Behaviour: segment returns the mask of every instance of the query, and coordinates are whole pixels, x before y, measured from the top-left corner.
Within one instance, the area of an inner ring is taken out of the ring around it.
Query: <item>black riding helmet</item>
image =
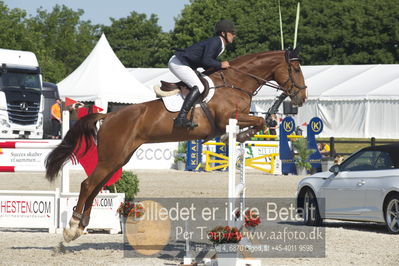
[[[235,33],[236,29],[235,28],[234,23],[228,20],[223,19],[219,21],[215,24],[214,30],[215,28],[215,34],[218,35],[223,32],[226,33],[228,32]]]

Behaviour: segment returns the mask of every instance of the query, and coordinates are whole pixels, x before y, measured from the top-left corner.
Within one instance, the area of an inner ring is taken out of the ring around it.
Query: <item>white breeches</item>
[[[202,83],[193,69],[192,69],[188,66],[183,64],[174,54],[169,61],[168,66],[170,71],[179,79],[185,83],[191,88],[195,86],[197,86],[199,90],[201,93],[204,91],[204,87]]]

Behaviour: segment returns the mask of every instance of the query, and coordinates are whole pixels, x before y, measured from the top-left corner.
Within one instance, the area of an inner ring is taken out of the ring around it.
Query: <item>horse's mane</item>
[[[281,50],[276,50],[274,51],[264,51],[251,54],[248,54],[240,56],[230,61],[231,64],[234,65],[238,65],[244,62],[248,63],[248,61],[258,58],[266,56],[271,56],[283,53],[285,53],[285,51]]]

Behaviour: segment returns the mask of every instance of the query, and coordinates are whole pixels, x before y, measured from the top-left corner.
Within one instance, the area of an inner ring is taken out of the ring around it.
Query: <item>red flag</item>
[[[89,110],[87,107],[82,107],[78,109],[77,108],[77,113],[78,119],[79,119],[87,115]]]
[[[90,147],[86,153],[84,153],[86,149],[87,145],[86,141],[84,137],[82,137],[79,149],[75,149],[74,153],[77,159],[84,169],[88,176],[93,172],[97,164],[98,160],[97,146],[92,138],[90,140]],[[113,184],[118,181],[121,177],[122,173],[122,168],[115,172],[114,174],[108,181],[105,185],[105,188]],[[89,109],[86,107],[82,107],[77,110],[79,119],[88,114]],[[102,110],[101,108],[97,107],[98,108]],[[94,113],[94,107],[93,110]]]
[[[93,105],[92,108],[93,113],[98,113],[104,110],[103,108]]]
[[[65,106],[67,107],[75,103],[76,103],[78,102],[68,97],[66,97],[65,100]]]
[[[80,147],[74,151],[74,153],[80,164],[81,164],[85,171],[88,177],[92,172],[93,172],[97,164],[98,160],[97,147],[95,144],[93,139],[90,140],[91,145],[87,152],[85,153],[84,153],[86,149],[87,145],[86,141],[84,137],[82,137]],[[122,173],[122,168],[121,168],[111,177],[105,185],[107,187],[113,184],[118,181],[121,177]]]
[[[104,187],[108,187],[115,183],[121,178],[122,174],[122,168],[121,168],[115,172],[113,176],[111,177],[105,185]]]

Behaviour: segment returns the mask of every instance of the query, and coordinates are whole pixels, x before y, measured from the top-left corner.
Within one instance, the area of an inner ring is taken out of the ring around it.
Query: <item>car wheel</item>
[[[322,220],[320,215],[319,208],[316,197],[313,191],[309,189],[306,189],[306,190],[303,197],[303,213],[304,223],[309,226],[319,226],[322,224]]]
[[[390,233],[399,234],[399,195],[393,195],[388,199],[385,211],[385,217],[387,228],[388,229]]]

